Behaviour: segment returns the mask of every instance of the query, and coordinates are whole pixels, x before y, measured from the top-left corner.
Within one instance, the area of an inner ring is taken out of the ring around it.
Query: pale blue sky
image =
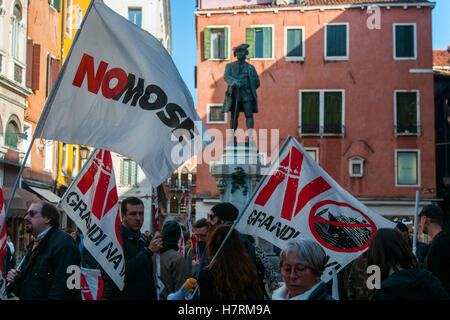
[[[197,99],[196,92],[197,91],[194,87],[194,68],[197,64],[197,43],[195,29],[195,18],[194,13],[196,4],[196,0],[171,0],[172,43],[172,57],[179,71],[190,91],[196,104]],[[447,46],[450,45],[450,0],[435,0],[436,5],[432,12],[433,26],[432,24],[433,32],[432,36],[433,44],[433,49],[440,50],[447,49]]]

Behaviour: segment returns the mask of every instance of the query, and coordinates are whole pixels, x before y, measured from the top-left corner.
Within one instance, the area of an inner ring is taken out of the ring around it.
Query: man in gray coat
[[[258,113],[257,97],[256,90],[260,85],[259,77],[254,67],[245,61],[246,57],[248,54],[248,44],[242,44],[232,49],[238,60],[227,64],[225,69],[224,80],[227,82],[228,86],[225,96],[222,112],[231,112],[230,126],[234,133],[237,127],[239,114],[241,112],[245,113],[247,128],[250,132],[254,127],[253,113]]]

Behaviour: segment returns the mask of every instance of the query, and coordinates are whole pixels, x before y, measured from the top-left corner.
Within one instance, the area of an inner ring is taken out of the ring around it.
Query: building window
[[[68,146],[66,143],[62,143],[62,151],[61,168],[61,172],[62,176],[66,177],[68,176],[67,171],[68,173]]]
[[[358,178],[363,177],[364,173],[364,161],[366,161],[362,158],[356,156],[349,159],[349,167],[350,177],[356,177]]]
[[[75,11],[75,26],[77,30],[80,29],[81,23],[83,18],[83,14],[82,10],[79,5],[77,5]]]
[[[326,24],[325,29],[325,60],[347,60],[349,56],[349,23],[332,23],[330,24]]]
[[[246,42],[249,46],[248,51],[249,51],[248,58],[261,59],[273,59],[273,32],[274,28],[271,26],[254,26],[246,29]]]
[[[51,54],[47,54],[47,65],[46,86],[46,98],[50,93],[54,83],[55,82],[59,72],[61,64],[59,59],[53,58]]]
[[[285,27],[285,50],[286,60],[291,61],[304,61],[304,27]]]
[[[396,166],[395,164],[396,172],[396,186],[420,186],[420,178],[419,174],[420,166],[420,150],[396,150]]]
[[[393,23],[393,37],[394,41],[393,45],[394,51],[394,59],[399,60],[406,59],[404,60],[417,59],[416,24],[398,23]]]
[[[305,148],[305,151],[310,155],[312,159],[318,163],[318,158],[319,160],[318,155],[319,149],[317,148]]]
[[[128,9],[129,17],[129,21],[140,27],[142,26],[142,9],[138,8],[130,8]]]
[[[226,124],[227,122],[227,113],[223,113],[222,110],[222,105],[207,105],[207,123],[214,124],[214,123],[219,124]]]
[[[25,123],[24,124],[24,146],[23,150],[27,150],[29,149],[32,138],[32,128],[31,124]],[[28,167],[31,167],[31,154],[30,154],[27,159],[27,161],[25,165]]]
[[[23,78],[23,74],[24,68],[20,65],[16,63],[14,63],[14,81],[15,81],[22,84]]]
[[[44,165],[44,171],[48,172],[52,172],[53,170],[53,142],[50,140],[46,140],[45,143]]]
[[[124,185],[137,185],[137,164],[136,162],[129,159],[123,159],[122,164],[121,184]]]
[[[19,133],[20,133],[19,129],[17,125],[14,121],[10,121],[7,125],[5,135],[5,145],[10,148],[14,149],[18,149]]]
[[[204,29],[204,55],[205,59],[214,59],[218,60],[229,59],[229,26],[211,26]]]
[[[316,90],[312,91],[300,91],[300,135],[344,135],[344,127],[345,101],[344,90]]]
[[[78,172],[79,168],[79,163],[78,148],[75,146],[73,146],[72,153],[72,177],[74,177],[75,178]]]
[[[0,52],[0,74],[6,73],[3,71],[5,70],[4,63],[5,59],[3,55]]]
[[[179,208],[178,200],[176,196],[172,196],[170,202],[170,213],[178,214]]]
[[[15,5],[13,10],[12,25],[12,37],[11,54],[15,59],[19,59],[20,34],[20,23],[22,19],[22,13],[21,8],[17,5]]]
[[[66,19],[65,23],[66,25],[65,30],[67,35],[70,37],[72,36],[72,0],[67,0],[66,3]]]
[[[60,10],[61,0],[48,0],[49,5],[55,9],[59,12]]]
[[[395,99],[394,103],[395,115],[395,133],[399,135],[420,135],[419,104],[419,91],[394,91]]]

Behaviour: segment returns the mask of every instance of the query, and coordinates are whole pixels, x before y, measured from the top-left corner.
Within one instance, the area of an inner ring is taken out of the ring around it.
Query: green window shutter
[[[301,127],[302,133],[319,133],[320,109],[320,96],[319,92],[303,92],[302,95],[302,111],[301,109],[302,118]]]
[[[263,58],[272,58],[272,28],[270,27],[264,27],[263,29],[262,27],[263,37]]]
[[[137,183],[137,163],[134,161],[130,161],[130,184],[132,185],[136,185]]]
[[[338,57],[347,56],[347,25],[332,25],[327,27],[327,57]]]
[[[396,50],[396,58],[414,58],[414,25],[409,25],[407,26],[396,26],[396,44],[395,42]]]
[[[53,3],[54,8],[59,12],[60,10],[61,4],[61,0],[54,0]]]
[[[128,160],[123,160],[122,180],[122,182],[123,185],[128,185],[130,183],[129,179],[130,161]]]
[[[342,92],[325,92],[324,97],[324,133],[334,133],[338,134],[342,133]]]
[[[287,56],[290,57],[296,57],[303,56],[302,37],[302,30],[300,29],[288,29],[287,32]]]
[[[246,31],[246,42],[249,46],[248,50],[249,54],[248,54],[247,58],[254,58],[254,54],[255,38],[255,29],[253,28],[247,28]]]
[[[211,55],[211,31],[209,28],[205,28],[204,33],[204,59],[206,60],[210,59]]]
[[[228,41],[229,33],[229,28],[225,27],[224,30],[224,57],[225,59],[229,59],[230,58],[229,55]]]
[[[407,131],[411,133],[417,132],[417,94],[414,92],[399,92],[396,94],[397,104],[397,111],[396,109],[397,121],[396,125],[397,127],[397,133],[403,133]]]
[[[418,154],[415,152],[397,152],[397,184],[402,185],[418,185],[418,173],[417,158]]]

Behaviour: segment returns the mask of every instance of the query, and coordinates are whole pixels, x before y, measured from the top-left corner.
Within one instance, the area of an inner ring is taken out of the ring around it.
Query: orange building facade
[[[414,203],[417,189],[420,193],[420,207],[436,200],[436,185],[433,76],[432,69],[431,12],[434,4],[424,1],[386,1],[370,8],[362,1],[355,0],[341,1],[334,5],[314,5],[313,1],[304,1],[300,4],[280,5],[269,3],[262,5],[245,5],[244,1],[227,1],[231,6],[224,8],[213,7],[217,1],[202,0],[199,4],[196,16],[198,51],[197,84],[198,93],[197,110],[208,129],[225,134],[230,125],[230,114],[219,113],[228,86],[223,77],[226,64],[235,61],[232,48],[244,43],[250,44],[248,61],[256,68],[261,84],[257,90],[259,112],[254,114],[256,143],[262,158],[270,160],[272,146],[283,143],[289,135],[294,136],[329,174],[344,188],[371,208],[383,215],[401,217],[414,215]],[[218,201],[219,193],[208,163],[199,161],[197,169],[197,218],[206,215],[211,205]],[[220,150],[225,149],[226,138],[212,146],[203,153],[211,154],[211,148],[216,150],[214,161],[220,161]],[[239,128],[246,130],[244,114],[240,113]],[[278,134],[271,136],[271,130],[277,130]]]

